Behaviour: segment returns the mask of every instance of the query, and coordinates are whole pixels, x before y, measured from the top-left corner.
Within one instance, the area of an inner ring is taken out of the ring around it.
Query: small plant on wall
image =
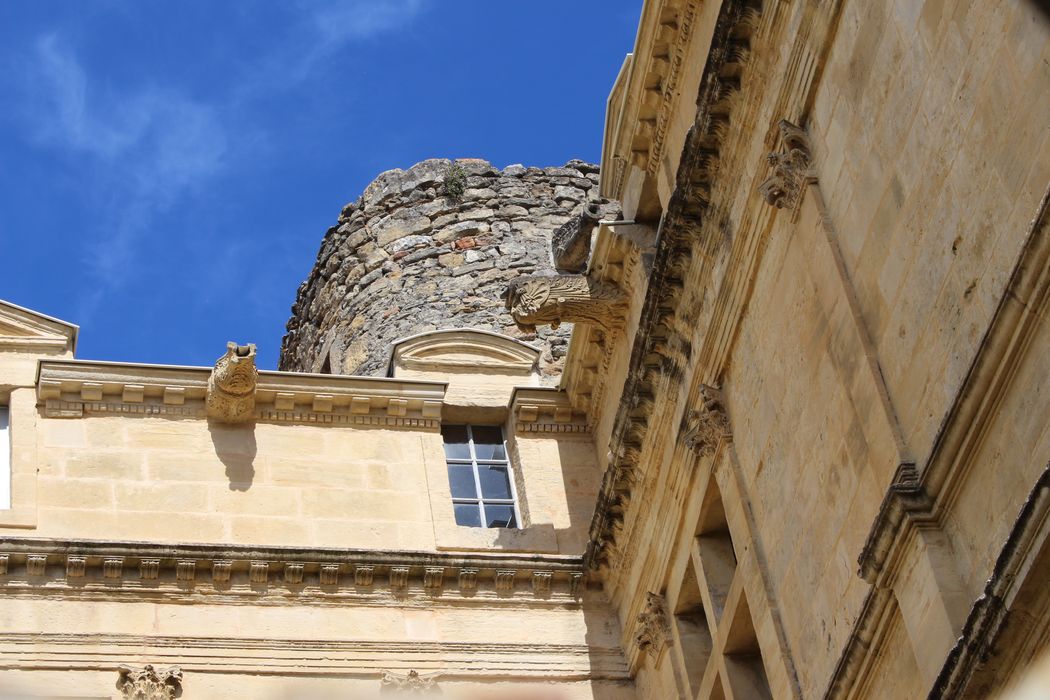
[[[443,188],[445,196],[452,200],[457,202],[461,200],[465,192],[466,186],[466,174],[460,164],[452,163],[448,168],[445,173],[443,181]]]

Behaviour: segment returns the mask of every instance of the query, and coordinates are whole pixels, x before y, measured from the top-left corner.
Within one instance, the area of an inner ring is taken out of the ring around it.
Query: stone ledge
[[[440,425],[442,403],[447,385],[439,382],[279,372],[259,372],[256,396],[255,421],[344,425],[353,424],[432,429]],[[47,418],[78,418],[88,414],[147,415],[204,419],[206,415],[205,401],[210,368],[56,360],[40,362],[37,379],[37,398]]]
[[[421,596],[523,598],[563,603],[576,601],[583,591],[583,569],[580,557],[553,555],[478,554],[474,553],[321,549],[184,544],[164,545],[141,542],[74,540],[54,540],[43,538],[0,538],[0,590],[11,592],[17,588],[93,590],[97,592],[159,592],[177,596],[190,594],[194,588],[211,588],[224,594],[257,596],[263,589],[277,589],[305,596],[339,593],[376,594],[384,591],[399,598]]]
[[[512,394],[510,404],[516,432],[523,433],[589,433],[591,429],[587,415],[573,408],[569,398],[564,391],[553,388],[531,387],[516,387]]]

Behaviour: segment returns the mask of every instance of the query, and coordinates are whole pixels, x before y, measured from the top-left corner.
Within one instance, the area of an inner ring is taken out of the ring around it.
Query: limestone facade
[[[637,43],[610,93],[599,194],[621,204],[625,223],[599,226],[586,276],[612,282],[630,300],[617,332],[597,323],[575,326],[562,383],[574,407],[589,415],[603,478],[586,558],[589,573],[600,578],[622,624],[621,640],[640,698],[848,698],[987,697],[1018,677],[1048,646],[1047,566],[1050,375],[1048,361],[1050,122],[1050,17],[1031,2],[848,0],[822,2],[650,0],[644,3]],[[654,599],[670,620],[666,645],[653,632]],[[625,234],[649,226],[654,244]]]
[[[255,371],[251,347],[232,344],[212,368],[75,361],[75,326],[0,302],[0,403],[8,420],[10,506],[0,512],[0,691],[49,697],[330,698],[394,694],[611,700],[1043,697],[1050,692],[1050,359],[1050,19],[1035,2],[978,0],[645,0],[635,45],[610,92],[601,169],[573,161],[564,169],[494,168],[480,161],[432,161],[381,176],[327,234],[315,269],[299,292],[282,350],[281,372]],[[474,434],[499,428],[505,441],[494,468],[507,470],[513,527],[467,527],[458,507],[486,509]],[[465,498],[449,474],[472,469],[479,491]],[[447,302],[472,284],[484,292],[456,307]],[[470,459],[449,450],[461,425]]]

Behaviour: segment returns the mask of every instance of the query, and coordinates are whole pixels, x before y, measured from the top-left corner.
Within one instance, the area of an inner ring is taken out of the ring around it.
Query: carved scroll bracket
[[[130,700],[173,700],[181,689],[182,673],[181,669],[177,667],[158,669],[148,664],[141,668],[126,666],[119,666],[120,675],[117,686],[121,693],[121,697]]]
[[[811,153],[810,142],[805,130],[786,120],[780,120],[778,124],[783,145],[783,150],[767,154],[767,160],[773,171],[760,185],[758,191],[766,203],[779,209],[793,209],[799,200],[802,188],[810,172]]]
[[[534,275],[524,276],[511,281],[503,295],[506,305],[519,328],[526,332],[534,332],[537,325],[549,325],[556,329],[562,322],[590,324],[609,330],[617,330],[623,327],[628,307],[627,299],[619,287],[609,282],[596,280],[586,275]]]
[[[217,360],[209,378],[206,403],[208,417],[222,422],[233,423],[240,423],[252,420],[254,416],[256,387],[258,379],[258,372],[255,364],[256,346],[252,344],[242,346],[229,341],[225,355]]]
[[[684,437],[685,445],[703,456],[712,456],[721,440],[732,441],[731,427],[722,392],[717,388],[703,383],[700,387],[701,406],[687,416]]]

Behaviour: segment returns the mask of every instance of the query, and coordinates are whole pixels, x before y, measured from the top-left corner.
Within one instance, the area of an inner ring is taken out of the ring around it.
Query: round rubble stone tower
[[[299,288],[282,346],[279,369],[293,371],[385,376],[392,343],[400,338],[435,329],[474,328],[494,331],[536,344],[542,351],[540,373],[552,384],[560,373],[571,327],[539,328],[533,336],[516,328],[500,297],[509,280],[524,274],[553,273],[550,248],[551,234],[590,201],[598,200],[598,166],[574,160],[561,167],[540,168],[511,165],[501,171],[478,159],[430,159],[404,170],[396,169],[380,174],[356,201],[344,207],[337,223],[326,232],[310,276]]]

